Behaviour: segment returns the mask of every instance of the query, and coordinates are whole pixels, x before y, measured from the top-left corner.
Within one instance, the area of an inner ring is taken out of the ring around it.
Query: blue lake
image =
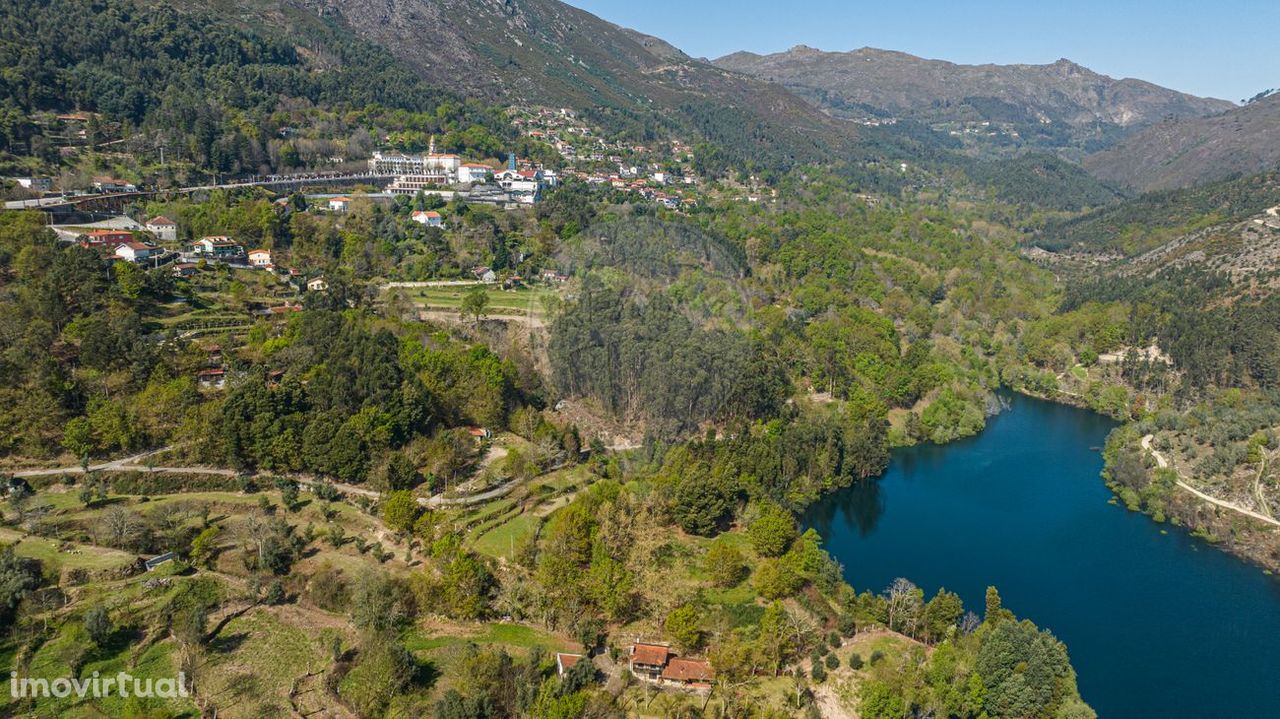
[[[845,578],[858,590],[882,591],[896,576],[909,578],[931,596],[940,586],[959,593],[968,608],[981,615],[986,585],[997,585],[1006,607],[1050,630],[1067,644],[1083,698],[1103,717],[1280,717],[1280,581],[1178,529],[1108,503],[1111,496],[1098,475],[1103,462],[1099,450],[1114,422],[1082,410],[1015,395],[1005,413],[991,419],[980,436],[943,446],[922,446],[895,451],[885,476],[832,495],[810,509],[803,521],[823,535],[826,549],[845,566]]]

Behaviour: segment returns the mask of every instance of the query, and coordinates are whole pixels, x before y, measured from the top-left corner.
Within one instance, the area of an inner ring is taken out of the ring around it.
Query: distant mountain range
[[[1262,93],[1246,106],[1184,94],[1139,80],[1110,78],[1066,60],[1047,65],[962,65],[883,50],[825,52],[801,46],[772,56],[740,52],[712,61],[694,59],[662,39],[623,28],[557,0],[139,0],[208,11],[249,28],[300,38],[314,36],[317,25],[378,45],[432,85],[490,102],[576,108],[595,124],[640,141],[671,134],[712,145],[720,165],[759,170],[784,169],[798,163],[875,161],[878,155],[934,167],[955,164],[957,148],[981,159],[1018,157],[1040,148],[1080,163],[1105,184],[1136,189],[1172,187],[1222,175],[1266,169],[1280,156],[1280,96]],[[298,41],[300,53],[320,68],[334,61],[324,49]],[[1048,172],[1042,167],[1027,177],[1052,182],[1066,181],[1063,167]],[[1083,197],[1101,198],[1106,192],[1092,187]],[[901,120],[898,127],[883,127],[885,117]]]
[[[839,116],[884,116],[909,118],[929,123],[999,123],[1011,126],[1019,137],[1005,142],[1046,147],[1076,147],[1082,150],[1100,149],[1130,131],[1170,118],[1194,118],[1230,110],[1234,103],[1189,95],[1139,80],[1109,78],[1065,59],[1046,65],[964,65],[918,57],[905,53],[868,48],[847,52],[827,52],[801,46],[768,56],[741,51],[715,60],[715,65],[779,83]]]
[[[1251,174],[1280,168],[1280,94],[1264,93],[1246,105],[1210,117],[1162,121],[1124,140],[1115,146],[1086,158],[1083,165],[1095,176],[1108,182],[1143,190],[1167,189],[1187,186],[1236,174]]]

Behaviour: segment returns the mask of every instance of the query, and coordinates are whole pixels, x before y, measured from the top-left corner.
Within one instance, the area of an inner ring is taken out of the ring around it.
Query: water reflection
[[[834,495],[813,507],[803,520],[805,525],[815,527],[822,537],[830,537],[832,524],[838,515],[846,529],[855,529],[861,537],[866,537],[873,532],[885,510],[885,499],[876,478],[860,480],[850,487]]]

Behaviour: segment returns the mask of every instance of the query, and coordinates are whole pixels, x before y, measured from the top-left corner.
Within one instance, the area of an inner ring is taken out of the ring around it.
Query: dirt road
[[[1201,499],[1215,505],[1241,514],[1280,528],[1280,521],[1260,513],[1245,508],[1228,501],[1211,496],[1191,486],[1184,481],[1182,474],[1175,469],[1177,486],[1191,493]],[[1166,457],[1160,452],[1152,448],[1153,435],[1149,434],[1142,438],[1141,443],[1142,448],[1151,453],[1160,468],[1169,468],[1170,464]]]

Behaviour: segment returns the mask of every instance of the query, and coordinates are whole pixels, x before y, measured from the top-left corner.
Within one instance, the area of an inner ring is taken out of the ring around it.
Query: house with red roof
[[[138,192],[138,187],[129,181],[107,176],[100,176],[93,179],[93,187],[97,192],[104,193],[113,193]]]
[[[698,691],[706,691],[710,689],[716,673],[706,659],[679,657],[672,653],[669,646],[664,644],[637,642],[630,649],[628,663],[629,669],[637,678],[663,686],[691,689]]]
[[[429,227],[443,227],[443,219],[441,213],[434,211],[423,211],[419,210],[412,213],[412,218],[414,221]]]
[[[646,643],[636,642],[631,648],[629,653],[628,664],[630,671],[638,677],[651,681],[658,681],[671,655],[670,647],[664,644]]]
[[[118,245],[115,250],[114,256],[122,260],[133,262],[143,262],[148,260],[161,254],[163,252],[159,248],[140,242],[130,241]]]
[[[156,236],[157,240],[173,242],[177,240],[177,224],[171,219],[162,215],[151,218],[145,225],[146,229]]]
[[[464,163],[459,166],[457,180],[458,184],[468,184],[486,181],[489,176],[493,174],[493,169],[488,165],[476,163]]]
[[[87,247],[95,247],[102,246],[113,247],[125,243],[133,242],[134,238],[132,232],[125,230],[101,229],[95,229],[84,233],[81,244]]]
[[[558,653],[555,656],[558,675],[562,676],[580,661],[584,658],[582,654]]]
[[[248,254],[249,264],[255,267],[272,268],[272,256],[269,249],[256,249],[250,250]]]

